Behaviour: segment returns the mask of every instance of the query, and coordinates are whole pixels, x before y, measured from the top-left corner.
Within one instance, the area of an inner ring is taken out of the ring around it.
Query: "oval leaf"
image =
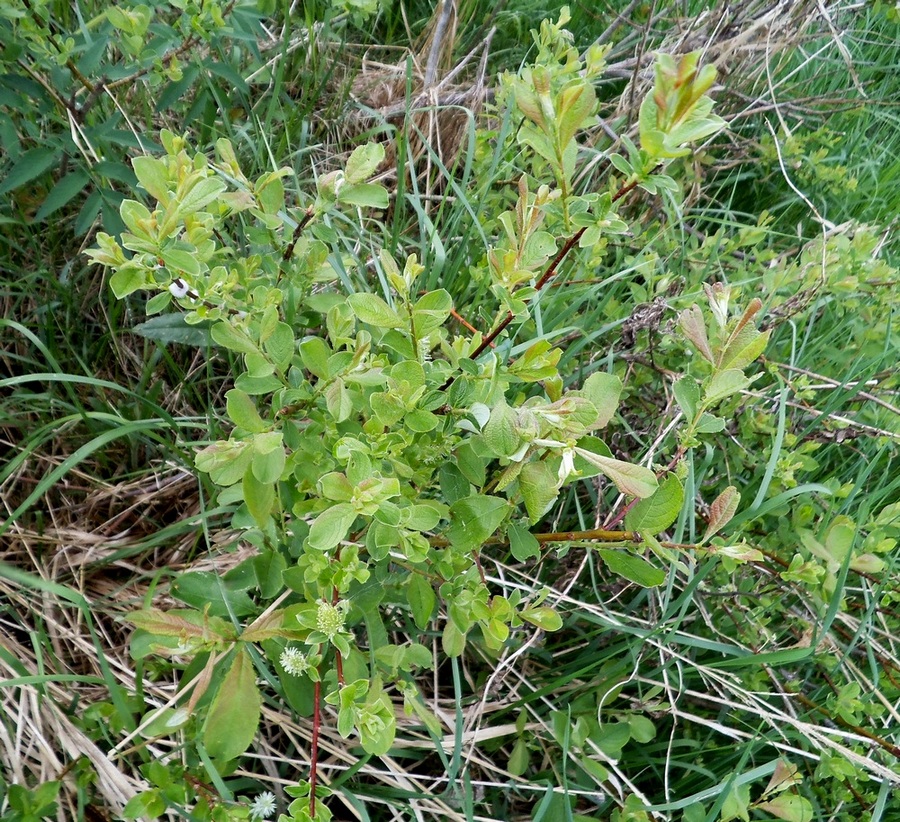
[[[224,761],[233,759],[246,751],[252,742],[259,723],[261,698],[255,682],[256,676],[252,661],[242,648],[237,654],[229,670],[226,674],[212,702],[204,728],[203,741],[208,753],[214,758]]]
[[[742,497],[734,486],[728,486],[715,500],[710,506],[708,525],[702,541],[706,541],[724,527],[733,518]]]
[[[653,495],[638,502],[626,516],[625,523],[628,529],[655,535],[663,531],[675,522],[681,510],[684,497],[681,481],[673,474],[661,484]]]
[[[644,499],[653,495],[658,487],[658,482],[654,473],[647,468],[600,455],[576,446],[575,453],[596,467],[612,481],[622,493]]]
[[[622,550],[600,548],[598,552],[604,562],[611,571],[643,587],[654,587],[664,583],[666,576],[665,572],[659,569],[640,557]]]
[[[381,297],[368,293],[358,293],[348,296],[348,303],[359,320],[365,324],[380,328],[399,328],[404,326],[404,322],[393,308],[388,305]]]

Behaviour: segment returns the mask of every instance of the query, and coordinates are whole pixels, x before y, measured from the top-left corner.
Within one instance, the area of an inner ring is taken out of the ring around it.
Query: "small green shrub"
[[[132,614],[134,658],[191,659],[182,678],[184,701],[144,717],[146,735],[183,731],[221,772],[249,748],[258,727],[262,699],[259,676],[294,710],[319,717],[323,701],[336,707],[340,735],[357,737],[365,754],[386,755],[396,737],[395,698],[435,736],[442,728],[419,694],[412,673],[435,664],[430,651],[419,643],[392,644],[386,627],[399,611],[421,632],[439,625],[444,654],[458,658],[471,643],[495,655],[517,630],[557,630],[563,622],[544,594],[503,596],[491,590],[480,560],[483,551],[504,545],[519,562],[534,560],[546,545],[576,543],[594,551],[611,571],[643,587],[659,585],[688,548],[739,563],[760,555],[715,537],[736,513],[741,494],[730,486],[712,501],[703,537],[686,546],[659,538],[694,501],[683,492],[684,456],[726,424],[715,408],[753,383],[745,372],[761,354],[769,337],[754,325],[760,302],[735,310],[726,286],[707,287],[708,312],[694,305],[679,315],[679,330],[698,356],[673,388],[681,416],[677,450],[664,466],[615,454],[601,436],[615,417],[623,385],[618,375],[597,367],[573,390],[559,370],[561,351],[530,329],[532,313],[567,257],[628,229],[619,211],[630,192],[676,196],[680,187],[666,172],[668,164],[723,127],[707,96],[715,71],[698,68],[698,55],[658,58],[655,87],[641,108],[638,145],[623,139],[627,156],[613,155],[605,192],[578,192],[579,135],[594,122],[597,103],[590,79],[602,71],[602,53],[593,49],[583,64],[562,24],[542,24],[536,61],[506,81],[510,106],[523,125],[511,136],[533,173],[518,178],[513,207],[481,217],[498,230],[475,275],[489,283],[493,319],[485,333],[460,330],[457,320],[465,310],[445,288],[420,289],[423,267],[413,253],[400,260],[381,246],[378,214],[391,204],[389,192],[375,179],[385,155],[378,143],[358,147],[341,169],[320,176],[315,192],[286,205],[287,167],[251,179],[244,175],[231,142],[218,140],[214,158],[192,151],[186,139],[163,130],[164,155],[135,157],[133,174],[149,200],[125,199],[119,210],[125,229],[118,239],[102,232],[89,256],[112,271],[110,286],[121,300],[149,291],[146,310],[160,334],[201,332],[234,358],[234,386],[226,393],[225,413],[233,426],[230,438],[200,447],[194,462],[218,490],[217,504],[233,509],[232,525],[258,554],[223,575],[192,571],[177,578],[172,593],[189,607],[163,611],[151,608]],[[553,534],[537,527],[565,488],[588,477],[614,490],[607,528]],[[316,774],[316,737],[310,779],[294,790],[289,819],[330,818]],[[155,762],[154,788],[130,803],[126,816],[159,813],[173,776]],[[351,228],[363,249],[366,271],[355,271],[343,237]],[[642,716],[621,715],[637,740],[649,733]]]

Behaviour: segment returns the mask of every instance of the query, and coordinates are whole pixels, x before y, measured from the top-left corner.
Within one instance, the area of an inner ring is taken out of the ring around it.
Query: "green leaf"
[[[424,294],[413,306],[413,316],[417,335],[424,337],[443,325],[452,310],[452,297],[444,288]]]
[[[634,169],[630,163],[625,158],[618,154],[611,154],[608,158],[610,162],[617,170],[628,178],[635,173]]]
[[[144,155],[132,158],[132,166],[139,183],[148,193],[164,206],[168,204],[170,197],[168,190],[168,172],[165,162],[158,158]]]
[[[424,630],[430,621],[436,601],[436,596],[431,584],[424,575],[417,573],[410,573],[407,588],[407,595],[414,621],[419,630]]]
[[[486,483],[486,471],[485,460],[477,454],[471,443],[467,441],[462,444],[456,451],[456,463],[460,471],[467,480],[480,489]]]
[[[663,583],[666,577],[665,572],[657,568],[642,558],[624,550],[598,548],[598,552],[604,562],[611,571],[643,587],[655,587]]]
[[[501,399],[491,412],[482,434],[484,441],[491,453],[496,456],[507,457],[513,455],[519,448],[520,437],[516,428],[516,412],[508,406],[505,401]]]
[[[353,499],[354,491],[354,486],[347,478],[345,474],[338,472],[331,472],[321,477],[318,482],[318,487],[319,491],[324,498],[334,501],[343,502],[348,502]]]
[[[622,749],[629,741],[631,737],[630,725],[626,722],[607,722],[603,723],[599,733],[591,736],[593,740],[604,754],[614,759],[620,758]]]
[[[724,419],[708,413],[702,413],[696,428],[698,433],[718,433],[724,430],[725,426],[725,421]]]
[[[623,494],[643,498],[649,497],[656,491],[658,484],[655,474],[647,468],[596,454],[581,447],[576,447],[574,452],[595,466],[611,480]]]
[[[656,734],[656,729],[652,721],[646,717],[638,714],[633,714],[628,717],[628,723],[631,730],[631,738],[641,744],[647,744],[655,738]]]
[[[56,148],[35,148],[27,151],[14,163],[0,186],[0,195],[6,194],[23,186],[41,175],[61,159],[61,151]]]
[[[736,369],[727,369],[715,374],[706,386],[704,394],[704,403],[710,405],[746,388],[752,382],[742,372]]]
[[[258,607],[243,590],[223,582],[219,572],[188,572],[180,574],[171,587],[172,594],[183,602],[203,612],[195,614],[195,618],[206,634],[213,632],[226,639],[233,639],[234,627],[231,622],[220,619],[211,620],[210,616],[219,617],[245,616],[251,613],[259,613]],[[209,639],[217,639],[214,635]]]
[[[519,475],[519,486],[531,523],[535,524],[549,509],[558,496],[558,483],[556,475],[545,461],[534,461],[526,464]]]
[[[227,487],[241,481],[244,473],[253,456],[253,450],[249,442],[239,441],[216,442],[202,449],[195,454],[195,464],[198,470],[209,473],[211,479],[218,485]]]
[[[527,771],[530,759],[527,743],[523,737],[518,737],[515,743],[507,764],[507,771],[514,776],[521,776]]]
[[[399,528],[376,520],[370,526],[366,535],[366,548],[371,559],[378,562],[387,557],[391,549],[400,545],[403,539]]]
[[[73,229],[76,236],[83,236],[92,226],[103,205],[103,196],[100,190],[95,190],[89,194],[84,203],[75,222]]]
[[[254,193],[264,214],[275,215],[285,207],[285,200],[284,185],[280,177],[284,176],[282,172],[276,171],[264,175],[254,183]]]
[[[264,599],[271,599],[280,594],[284,589],[283,574],[287,567],[287,562],[284,556],[277,551],[267,550],[253,558],[253,567],[260,593]],[[253,630],[254,635],[258,635],[258,627]],[[280,616],[279,621],[273,628],[280,627]],[[246,631],[242,636],[248,639]]]
[[[353,405],[351,396],[343,380],[339,378],[335,378],[326,388],[324,393],[327,409],[337,424],[348,419],[353,410]]]
[[[529,531],[521,526],[513,524],[509,528],[507,534],[509,539],[510,551],[518,562],[526,562],[531,559],[537,559],[540,555],[540,544],[533,534]]]
[[[259,724],[261,699],[256,684],[256,672],[248,653],[240,647],[230,668],[226,674],[212,702],[203,730],[203,742],[209,755],[222,761],[231,760],[245,752],[251,745]]]
[[[259,354],[259,350],[244,330],[236,327],[224,320],[211,326],[210,333],[213,341],[224,348],[244,354]]]
[[[258,434],[252,438],[252,469],[258,481],[262,483],[274,483],[279,480],[284,469],[286,458],[283,446],[283,433],[276,431]]]
[[[761,333],[752,323],[748,323],[732,338],[725,350],[721,352],[720,357],[719,368],[728,368],[741,370],[760,356],[765,349],[771,333],[771,329]]]
[[[110,278],[110,287],[117,298],[121,299],[129,294],[142,289],[148,285],[146,270],[134,263],[127,263],[118,268]]]
[[[510,509],[508,503],[502,498],[480,495],[476,495],[457,501],[450,507],[451,523],[447,533],[448,538],[455,547],[463,551],[474,551],[479,549],[504,521]]]
[[[581,390],[577,394],[589,400],[596,409],[599,415],[593,427],[604,428],[612,418],[617,408],[623,386],[620,377],[604,372],[596,372],[588,377]]]
[[[675,382],[673,389],[674,396],[685,417],[689,422],[694,420],[696,416],[700,401],[700,392],[699,387],[695,379],[689,376],[685,375]]]
[[[562,626],[562,619],[554,609],[547,606],[539,606],[537,607],[525,608],[521,610],[519,614],[522,619],[546,631],[554,631],[559,630]]]
[[[731,822],[731,820],[741,820],[741,822],[749,822],[750,786],[749,782],[739,785],[733,785],[722,805],[720,822]]]
[[[385,158],[385,149],[380,143],[368,143],[355,149],[348,160],[344,172],[345,178],[348,183],[355,184],[363,182],[373,176]]]
[[[172,298],[171,292],[164,291],[157,294],[153,297],[149,299],[145,307],[146,315],[152,315],[161,312],[171,304]]]
[[[312,524],[307,539],[307,544],[316,550],[327,551],[337,546],[347,535],[356,518],[356,513],[350,503],[339,503],[323,511]]]
[[[250,433],[260,433],[267,430],[268,426],[261,418],[252,399],[243,391],[237,388],[229,390],[226,394],[226,411],[229,417],[236,426]]]
[[[309,372],[320,379],[326,379],[330,376],[328,364],[329,357],[333,354],[332,350],[321,337],[311,337],[303,341],[299,347],[300,356],[304,366]]]
[[[653,495],[638,502],[627,514],[625,520],[626,527],[630,530],[648,533],[652,535],[658,534],[668,528],[677,518],[681,510],[684,498],[682,483],[676,476],[671,475],[659,486]]]
[[[509,371],[519,379],[528,382],[534,382],[551,379],[558,377],[558,363],[562,354],[562,350],[558,348],[554,349],[548,341],[541,339],[527,348],[524,354],[512,363],[509,367]]]
[[[188,251],[183,249],[167,248],[160,249],[159,254],[168,269],[179,273],[185,273],[193,277],[199,277],[204,268],[197,256],[196,251]]]
[[[149,789],[136,794],[129,799],[122,812],[123,819],[143,819],[147,818],[156,819],[163,815],[166,809],[166,803],[158,789]],[[11,789],[18,786],[12,785]]]
[[[447,656],[452,658],[460,656],[464,652],[466,641],[466,635],[457,627],[453,621],[448,619],[442,633],[442,647]]]
[[[213,177],[207,177],[196,183],[183,197],[177,205],[175,214],[181,218],[197,212],[217,198],[219,194],[226,189],[225,183],[220,179]]]
[[[291,363],[295,350],[295,342],[293,332],[290,326],[283,322],[278,322],[273,332],[263,343],[265,349],[280,371],[285,371]]]
[[[260,528],[265,528],[268,524],[275,501],[275,488],[273,484],[260,482],[256,477],[251,467],[244,474],[242,485],[244,500],[251,515]]]
[[[426,433],[435,429],[440,423],[440,418],[430,412],[419,409],[415,409],[404,416],[404,424],[412,431],[418,433]]]
[[[76,170],[61,178],[50,191],[38,210],[34,218],[37,223],[64,206],[81,193],[90,181],[89,175],[81,170]]]
[[[140,202],[133,200],[126,199],[121,202],[119,209],[119,213],[123,221],[128,228],[136,237],[147,240],[152,239],[147,227],[152,223],[152,216],[149,210]]]
[[[358,184],[345,184],[339,191],[338,200],[342,203],[362,207],[381,209],[386,209],[390,203],[388,192],[382,185],[370,183],[362,183]]]
[[[352,310],[359,320],[365,324],[380,328],[403,328],[405,324],[396,311],[392,308],[379,296],[368,293],[356,293],[348,296],[348,302]]]
[[[164,344],[177,343],[194,346],[198,348],[204,348],[212,344],[209,329],[203,326],[189,325],[184,321],[184,314],[163,314],[136,325],[131,331],[150,340],[155,340]],[[276,388],[281,384],[277,383]]]

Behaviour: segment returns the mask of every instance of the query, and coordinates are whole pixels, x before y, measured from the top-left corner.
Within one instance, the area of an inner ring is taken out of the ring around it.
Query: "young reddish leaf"
[[[699,352],[708,362],[712,363],[714,359],[709,343],[705,323],[701,309],[696,304],[678,314],[678,324],[685,336],[692,342]]]
[[[250,642],[261,642],[267,639],[285,636],[285,631],[283,627],[285,613],[283,609],[278,609],[259,617],[241,633],[241,639]]]
[[[791,764],[783,760],[778,760],[774,771],[767,786],[763,793],[764,796],[781,792],[794,785],[802,781],[802,777],[800,777],[797,766]]]
[[[228,623],[217,617],[210,617],[198,611],[183,609],[164,611],[154,608],[149,608],[132,613],[124,618],[136,627],[157,636],[182,637],[186,639],[193,638],[206,642],[234,638],[234,630]]]
[[[711,537],[722,529],[733,518],[742,497],[734,486],[728,486],[714,501],[710,506],[710,511],[707,529],[701,542],[705,542]]]
[[[771,800],[753,805],[756,809],[766,812],[786,822],[810,822],[814,817],[814,812],[811,803],[805,798],[795,794],[782,794]]]
[[[635,497],[646,498],[654,494],[658,486],[658,482],[654,473],[647,468],[600,455],[577,446],[574,452],[596,467],[609,478],[610,478],[622,493]]]

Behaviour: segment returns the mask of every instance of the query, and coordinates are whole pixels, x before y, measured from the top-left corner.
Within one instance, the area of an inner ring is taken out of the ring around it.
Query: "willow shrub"
[[[462,309],[446,289],[419,290],[423,268],[414,254],[398,260],[380,246],[380,214],[391,206],[391,193],[373,179],[384,163],[385,149],[375,142],[356,149],[342,168],[319,177],[316,190],[286,206],[288,167],[248,180],[229,141],[219,139],[213,157],[193,152],[185,138],[163,131],[164,156],[137,156],[132,163],[142,199],[125,199],[119,213],[127,229],[117,238],[101,233],[90,256],[111,270],[110,285],[118,298],[149,291],[146,311],[191,330],[206,329],[214,345],[233,353],[234,373],[224,410],[234,427],[229,438],[197,449],[194,463],[218,489],[218,505],[234,508],[233,525],[259,553],[228,575],[184,574],[173,590],[190,607],[165,611],[150,608],[134,613],[133,656],[164,655],[186,663],[182,704],[146,716],[146,734],[195,729],[187,738],[223,769],[249,749],[260,722],[260,679],[293,709],[320,714],[322,700],[336,707],[338,730],[374,756],[387,753],[395,739],[394,699],[436,735],[442,731],[409,675],[434,664],[431,651],[419,643],[390,644],[383,626],[386,609],[406,609],[419,630],[440,629],[443,654],[456,658],[474,641],[497,652],[516,629],[556,631],[562,622],[539,591],[530,596],[492,592],[479,561],[485,547],[502,542],[521,563],[538,558],[541,545],[566,536],[542,533],[538,525],[566,486],[593,477],[612,484],[623,495],[614,530],[583,531],[610,570],[642,586],[658,586],[683,547],[659,539],[685,506],[682,458],[704,438],[724,429],[715,407],[752,382],[745,373],[768,340],[753,324],[759,302],[734,311],[724,287],[708,288],[709,306],[682,311],[678,327],[700,357],[673,388],[681,413],[678,451],[664,468],[619,458],[602,438],[616,413],[623,385],[616,374],[597,369],[572,390],[558,370],[561,351],[538,336],[522,345],[532,308],[565,259],[628,229],[618,210],[629,192],[675,195],[680,187],[665,173],[670,163],[725,126],[710,110],[714,68],[698,66],[698,55],[658,56],[655,86],[640,108],[639,145],[622,138],[623,154],[611,156],[606,190],[580,193],[575,183],[583,155],[578,139],[596,120],[597,100],[591,81],[603,71],[603,51],[593,47],[582,62],[563,23],[541,25],[536,61],[505,81],[505,100],[521,126],[507,138],[533,173],[520,176],[513,208],[481,219],[500,228],[474,274],[489,280],[494,318],[489,331],[473,333],[458,322]],[[753,554],[715,537],[738,507],[739,495],[731,486],[711,505],[708,531],[695,549],[740,560]],[[339,227],[351,222],[373,250],[367,269],[354,279],[378,283],[377,291],[350,291]],[[315,776],[315,755],[310,779],[292,790],[291,819],[330,818]],[[162,812],[164,803],[157,789],[135,798],[129,813]],[[520,355],[513,359],[502,342],[515,330]],[[244,818],[247,808],[232,807],[224,818]]]

